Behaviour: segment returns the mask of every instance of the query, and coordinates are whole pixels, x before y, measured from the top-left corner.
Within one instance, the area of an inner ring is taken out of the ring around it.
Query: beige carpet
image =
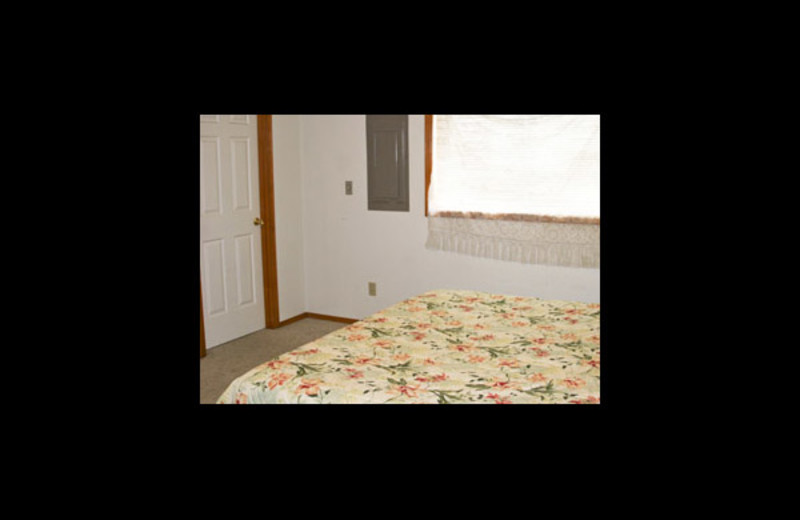
[[[200,404],[214,404],[216,400],[233,380],[256,366],[347,325],[342,323],[310,318],[306,318],[277,329],[264,329],[221,345],[208,349],[206,356],[200,359]]]

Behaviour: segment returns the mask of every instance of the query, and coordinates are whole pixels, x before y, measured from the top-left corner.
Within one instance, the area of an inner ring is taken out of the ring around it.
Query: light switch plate
[[[374,282],[368,282],[368,287],[369,295],[371,296],[375,296],[376,294],[376,283]]]
[[[352,195],[352,181],[346,181],[345,184],[345,194],[348,195]]]

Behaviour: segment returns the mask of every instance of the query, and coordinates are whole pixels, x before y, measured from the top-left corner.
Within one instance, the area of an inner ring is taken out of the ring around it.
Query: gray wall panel
[[[368,210],[397,211],[409,211],[408,164],[408,115],[366,115],[368,177],[367,182]]]

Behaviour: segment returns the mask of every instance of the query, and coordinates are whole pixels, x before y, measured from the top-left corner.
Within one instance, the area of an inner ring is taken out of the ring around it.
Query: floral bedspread
[[[216,402],[220,404],[269,403],[397,403],[412,404],[433,403],[504,404],[523,403],[594,404],[600,402],[600,305],[596,304],[502,295],[462,290],[437,290],[398,303],[349,326],[344,327],[255,368],[233,381]]]

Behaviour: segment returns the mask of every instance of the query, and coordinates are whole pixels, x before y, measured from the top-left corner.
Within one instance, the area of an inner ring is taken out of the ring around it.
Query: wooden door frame
[[[276,239],[273,157],[272,115],[257,115],[259,163],[259,186],[260,208],[261,217],[265,224],[261,226],[262,246],[262,263],[265,306],[265,323],[267,328],[273,329],[279,326],[279,312]]]
[[[258,152],[260,216],[264,223],[261,227],[262,263],[266,328],[274,329],[280,326],[278,300],[277,251],[276,246],[273,161],[272,130],[272,115],[257,115],[257,144]],[[204,357],[206,354],[201,281],[200,286],[200,357]]]

